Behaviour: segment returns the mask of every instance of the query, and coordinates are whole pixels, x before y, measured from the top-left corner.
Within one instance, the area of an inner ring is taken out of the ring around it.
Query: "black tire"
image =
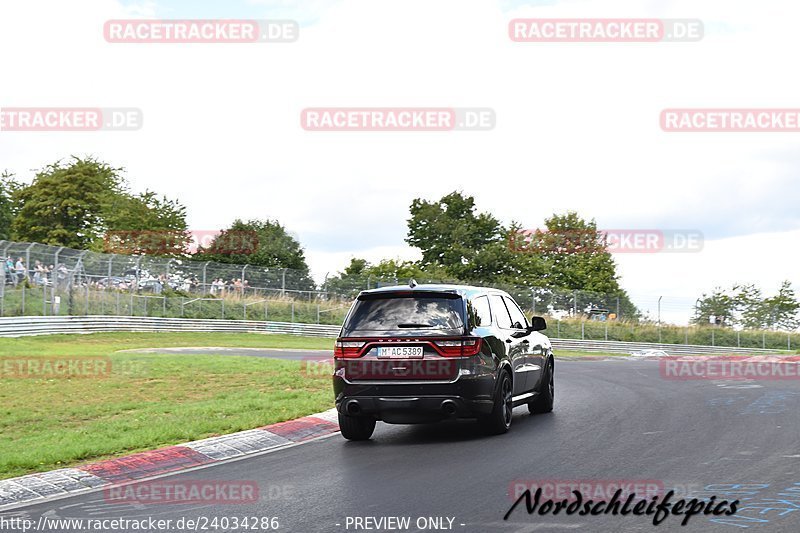
[[[554,369],[553,360],[548,361],[546,373],[540,384],[537,396],[534,400],[528,403],[529,413],[538,414],[548,413],[553,411],[554,397]]]
[[[342,436],[349,440],[358,441],[370,439],[374,431],[376,424],[376,420],[368,417],[355,417],[338,414],[339,425]]]
[[[502,371],[499,380],[498,386],[495,393],[494,404],[492,411],[488,416],[479,419],[479,424],[484,431],[489,434],[496,435],[506,433],[510,427],[512,418],[513,402],[512,404],[513,392],[512,381],[507,371]]]

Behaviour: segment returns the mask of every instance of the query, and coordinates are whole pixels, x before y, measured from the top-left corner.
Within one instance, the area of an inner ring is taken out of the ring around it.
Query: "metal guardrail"
[[[551,342],[556,355],[559,350],[572,350],[617,353],[630,353],[643,350],[662,350],[670,355],[734,354],[769,354],[792,353],[785,350],[775,350],[756,348],[751,348],[674,344],[649,343],[618,341],[603,341],[551,338]]]
[[[308,324],[284,322],[150,317],[98,315],[94,316],[0,317],[0,337],[12,337],[55,334],[110,332],[183,332],[187,331],[208,332],[247,332],[300,335],[333,338],[337,336],[341,327],[334,325]],[[551,338],[554,350],[573,350],[618,353],[630,353],[634,351],[652,349],[662,350],[671,355],[696,354],[731,354],[788,353],[785,351],[717,346],[647,343]]]
[[[209,332],[241,332],[278,333],[322,337],[335,337],[340,330],[340,326],[281,322],[209,319],[205,320],[199,319],[97,315],[93,316],[18,317],[10,317],[0,318],[0,337],[12,337],[72,333],[117,332],[181,332],[186,331]]]

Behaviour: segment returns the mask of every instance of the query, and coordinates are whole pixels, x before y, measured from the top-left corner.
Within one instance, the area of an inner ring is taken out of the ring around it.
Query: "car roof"
[[[423,292],[438,292],[457,293],[463,297],[472,298],[480,295],[491,294],[489,293],[508,295],[505,291],[489,287],[482,287],[466,285],[450,284],[419,284],[414,286],[406,285],[396,285],[383,287],[361,291],[359,295],[376,294],[396,292],[412,292],[416,291]]]

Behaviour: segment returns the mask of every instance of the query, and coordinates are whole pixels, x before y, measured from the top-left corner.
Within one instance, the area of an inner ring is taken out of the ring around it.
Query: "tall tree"
[[[11,224],[13,239],[99,251],[103,250],[131,254],[170,251],[170,245],[178,244],[176,253],[184,252],[189,239],[186,233],[186,208],[178,202],[161,196],[151,191],[136,195],[131,193],[122,174],[123,169],[113,167],[92,157],[83,158],[73,157],[67,165],[59,161],[37,172],[32,183],[27,186],[15,186],[13,220]],[[166,241],[155,244],[152,239]]]
[[[729,326],[735,325],[735,315],[739,304],[738,295],[734,292],[717,287],[709,294],[704,293],[697,301],[693,323],[700,325],[708,325],[712,316],[715,324]]]
[[[186,207],[176,200],[172,200],[164,196],[160,197],[154,192],[148,190],[138,195],[122,194],[115,195],[105,210],[104,219],[108,230],[103,241],[93,245],[93,249],[130,255],[139,254],[181,256],[188,254],[191,241],[186,220]]]
[[[60,161],[47,166],[36,174],[32,184],[20,190],[16,196],[21,206],[12,224],[12,233],[15,239],[19,240],[84,249],[101,239],[106,227],[103,217],[106,207],[115,195],[121,194],[123,182],[118,168],[114,168],[93,158],[73,158],[69,165],[63,165]]]
[[[199,249],[191,258],[198,260],[243,265],[249,265],[280,269],[290,269],[289,284],[295,290],[308,290],[314,286],[309,274],[309,270],[303,249],[298,241],[288,233],[285,227],[275,220],[252,220],[244,221],[237,218],[229,228],[222,230],[208,247]]]
[[[14,218],[18,210],[18,203],[16,196],[22,187],[20,183],[16,181],[15,176],[7,171],[4,171],[0,177],[0,239],[11,239],[11,226]]]
[[[798,317],[798,311],[800,311],[800,302],[798,302],[790,281],[786,280],[782,282],[777,294],[764,300],[764,306],[769,312],[771,326],[776,329],[787,330],[796,330],[800,324]]]
[[[501,242],[505,232],[499,221],[489,213],[476,213],[474,198],[457,191],[445,196],[433,203],[419,198],[412,201],[406,243],[420,249],[422,253],[421,265],[425,267],[436,265],[442,266],[454,275],[461,278],[469,273],[478,251],[490,244]]]
[[[548,286],[561,289],[588,291],[602,293],[619,293],[621,289],[614,259],[608,250],[602,233],[598,229],[594,220],[585,220],[573,211],[562,215],[555,214],[545,220],[545,230],[537,230],[531,237],[530,249],[535,254],[543,258],[547,266],[546,282]]]
[[[761,290],[753,284],[744,284],[742,285],[734,285],[732,292],[735,303],[735,309],[740,312],[740,317],[731,321],[731,325],[735,324],[739,324],[748,329],[763,329],[769,327],[771,319],[769,306],[766,305]]]

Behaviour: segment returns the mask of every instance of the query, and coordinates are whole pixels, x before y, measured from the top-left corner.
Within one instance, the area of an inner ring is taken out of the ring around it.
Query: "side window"
[[[472,308],[474,311],[474,319],[473,326],[489,326],[491,323],[491,316],[488,298],[485,296],[481,296],[473,299],[471,303]]]
[[[510,316],[501,296],[497,295],[490,295],[491,310],[498,326],[503,329],[511,329],[512,322]]]
[[[511,299],[507,297],[503,297],[511,317],[512,325],[518,324],[522,327],[518,329],[526,328],[528,324],[526,319],[524,315],[515,302]]]

